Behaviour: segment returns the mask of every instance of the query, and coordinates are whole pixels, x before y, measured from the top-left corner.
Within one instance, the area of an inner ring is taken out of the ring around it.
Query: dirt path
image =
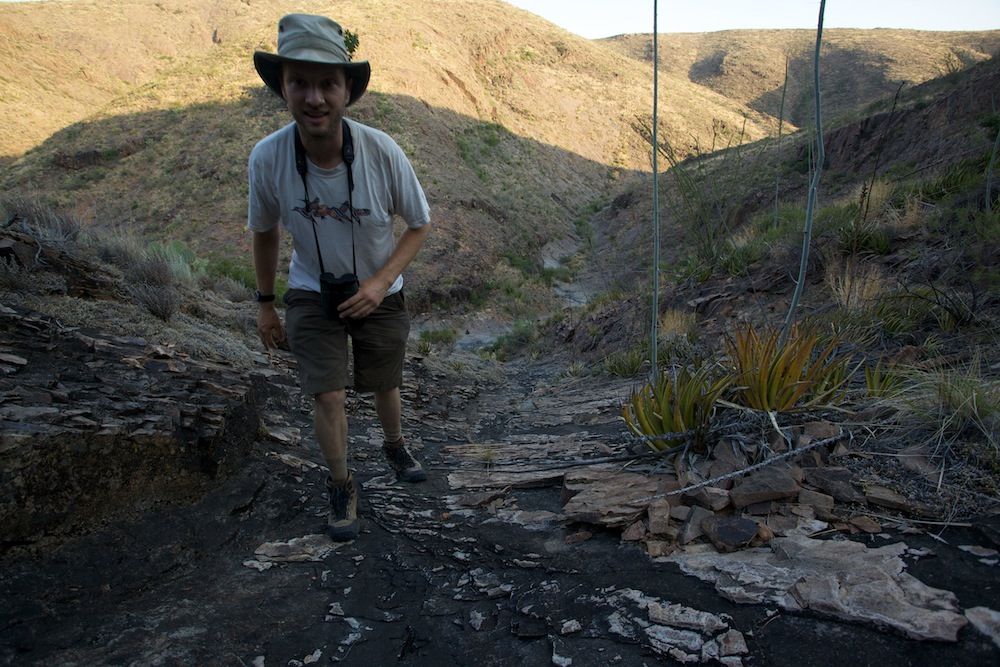
[[[572,542],[582,527],[562,524],[559,486],[515,490],[478,504],[450,486],[448,477],[459,465],[448,447],[471,442],[493,442],[510,447],[568,436],[614,443],[619,436],[615,402],[627,385],[596,387],[590,382],[556,377],[550,367],[509,366],[491,381],[480,380],[475,358],[458,356],[443,362],[415,360],[407,376],[407,429],[432,473],[427,484],[403,487],[389,478],[378,454],[374,417],[366,403],[352,402],[352,447],[359,478],[363,481],[362,534],[357,541],[335,548],[320,538],[309,548],[284,547],[284,552],[317,559],[271,563],[254,555],[261,545],[322,533],[325,517],[325,496],[307,408],[293,387],[273,391],[263,412],[271,436],[258,441],[247,465],[192,507],[165,506],[134,521],[109,525],[72,541],[42,558],[7,557],[0,580],[0,664],[287,665],[343,663],[363,665],[609,665],[673,664],[667,645],[684,645],[688,654],[711,653],[733,629],[742,634],[749,655],[735,651],[726,664],[787,665],[997,664],[1000,649],[970,626],[963,629],[956,644],[915,641],[867,626],[779,612],[771,605],[736,605],[724,599],[708,584],[680,573],[675,564],[655,562],[616,533],[597,531],[586,541]],[[937,556],[915,562],[908,570],[926,583],[956,592],[963,607],[996,605],[997,569],[953,547],[964,542],[952,531],[949,546],[924,536],[907,536],[907,544],[932,550]],[[663,609],[672,603],[706,614],[685,630],[651,623],[651,608]]]

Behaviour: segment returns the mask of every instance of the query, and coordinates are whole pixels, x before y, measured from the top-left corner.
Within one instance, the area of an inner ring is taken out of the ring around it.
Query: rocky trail
[[[642,665],[692,663],[739,665],[995,664],[1000,656],[997,629],[997,518],[927,533],[902,519],[893,527],[853,532],[804,510],[800,496],[796,515],[775,504],[754,522],[752,547],[724,553],[742,515],[712,511],[713,497],[651,505],[649,496],[678,485],[608,459],[628,452],[617,409],[630,384],[596,385],[592,379],[561,376],[555,361],[489,367],[475,355],[457,351],[446,357],[414,357],[408,364],[404,394],[407,434],[431,473],[428,482],[410,487],[394,482],[378,453],[379,435],[369,401],[354,397],[350,405],[352,462],[362,483],[362,536],[340,546],[322,536],[327,502],[308,409],[282,356],[253,382],[257,412],[231,411],[235,423],[263,423],[243,460],[184,500],[146,502],[141,513],[119,514],[51,542],[8,544],[0,576],[0,660],[3,664],[266,665],[348,664],[493,665]],[[24,401],[4,402],[6,426],[26,421]],[[159,364],[137,364],[150,372],[195,373],[194,367],[170,370],[170,354],[160,354]],[[759,544],[758,524],[772,526],[774,535]],[[764,503],[745,506],[744,519]]]

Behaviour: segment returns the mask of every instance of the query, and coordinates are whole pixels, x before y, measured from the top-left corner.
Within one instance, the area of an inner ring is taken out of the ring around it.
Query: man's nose
[[[307,87],[306,96],[306,102],[315,106],[319,106],[323,104],[324,99],[319,86],[315,85],[311,85]]]

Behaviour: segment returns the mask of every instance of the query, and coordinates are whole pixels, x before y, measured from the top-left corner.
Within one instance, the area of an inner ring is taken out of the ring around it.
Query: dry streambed
[[[432,473],[429,482],[415,487],[396,484],[380,459],[374,417],[367,402],[351,400],[353,462],[363,483],[363,534],[354,542],[336,546],[323,536],[325,493],[306,404],[286,374],[265,384],[255,416],[263,426],[244,463],[194,504],[159,504],[136,519],[109,522],[51,548],[7,552],[0,581],[3,604],[0,659],[9,664],[151,663],[289,665],[322,664],[507,664],[606,665],[679,661],[726,665],[944,662],[987,665],[1000,655],[996,642],[996,522],[926,533],[925,507],[856,477],[838,425],[823,421],[802,425],[782,459],[742,476],[748,450],[724,440],[706,457],[678,467],[616,460],[629,452],[616,414],[628,383],[600,386],[577,380],[557,381],[551,368],[510,366],[487,378],[475,358],[415,359],[406,370],[407,432]],[[831,655],[831,637],[849,650]]]

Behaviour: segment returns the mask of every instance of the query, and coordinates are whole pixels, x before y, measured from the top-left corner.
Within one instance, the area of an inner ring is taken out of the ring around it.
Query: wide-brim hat
[[[341,26],[327,17],[302,14],[289,14],[279,20],[277,54],[256,50],[253,57],[256,70],[268,87],[281,97],[282,62],[295,62],[341,66],[352,83],[348,107],[364,94],[370,78],[370,66],[368,61],[352,61],[346,47]]]

